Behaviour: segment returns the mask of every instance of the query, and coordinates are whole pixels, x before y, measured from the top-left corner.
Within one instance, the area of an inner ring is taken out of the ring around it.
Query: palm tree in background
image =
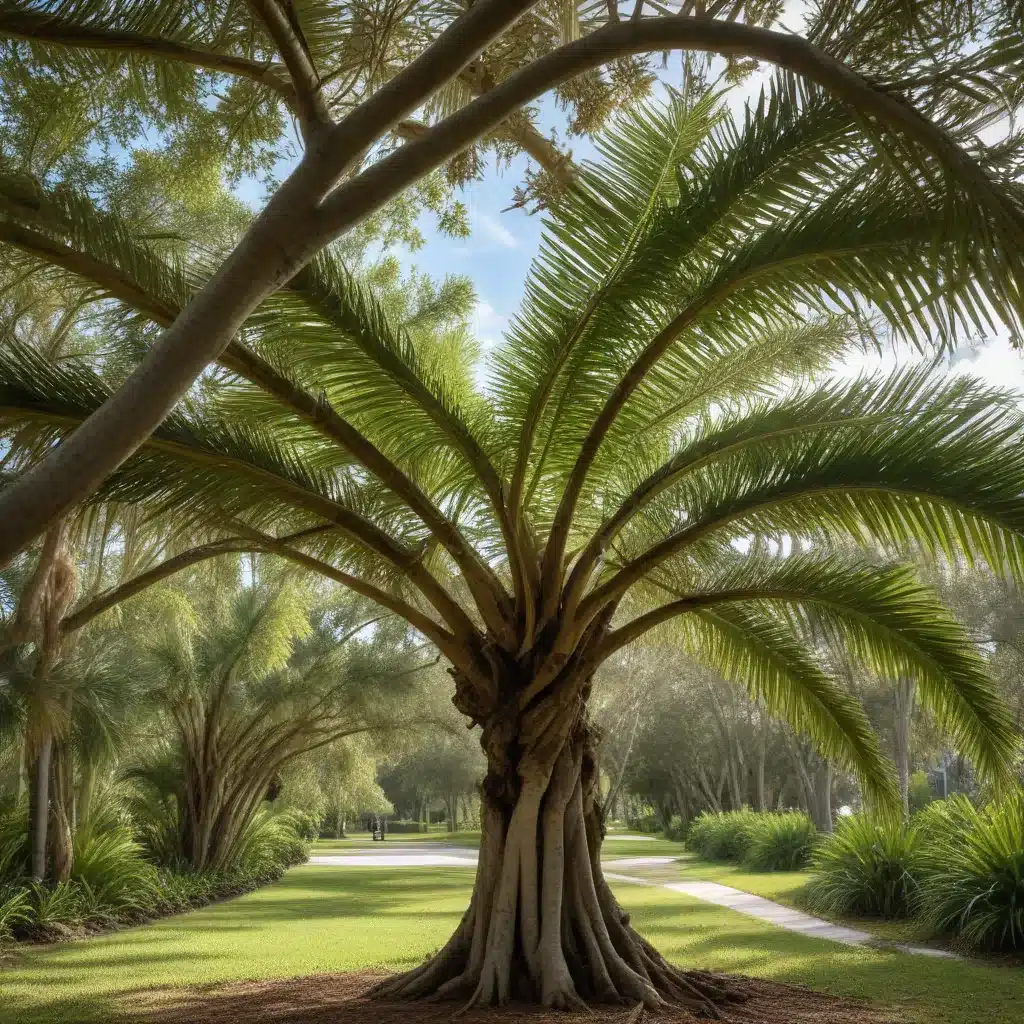
[[[588,999],[683,1004],[706,1014],[737,994],[715,977],[670,966],[630,925],[601,874],[597,736],[587,716],[592,676],[611,654],[659,629],[692,657],[739,683],[859,779],[865,798],[883,809],[897,805],[895,779],[859,704],[827,671],[832,647],[892,678],[914,678],[921,699],[983,774],[1005,778],[1018,740],[970,637],[909,565],[879,563],[877,551],[911,545],[981,558],[1005,574],[1024,570],[1024,425],[1012,397],[966,378],[946,379],[928,365],[885,376],[814,383],[831,360],[859,352],[866,336],[949,343],[993,321],[1019,327],[1016,280],[1000,246],[977,243],[975,203],[941,176],[903,174],[838,101],[779,76],[753,115],[732,119],[712,93],[623,116],[601,141],[602,162],[580,167],[575,188],[554,209],[520,312],[489,363],[487,388],[477,385],[478,352],[463,320],[398,318],[328,250],[261,305],[209,376],[102,488],[95,499],[138,506],[306,567],[374,601],[429,639],[450,664],[456,706],[481,729],[488,770],[483,786],[481,852],[472,902],[446,948],[420,967],[381,986],[391,996],[461,995],[481,1004],[521,995],[564,1008]],[[171,323],[205,270],[177,262],[115,215],[65,191],[38,198],[24,216],[23,258],[93,281],[122,315],[105,321],[113,343],[121,323]],[[52,361],[11,339],[0,350],[0,423],[20,447],[11,465],[22,469],[101,406],[111,391],[99,362]],[[977,89],[960,111],[974,125],[987,120],[990,101]],[[999,147],[977,152],[995,176],[1009,155]],[[849,554],[856,543],[870,544],[871,558]]]
[[[153,592],[159,603],[133,612],[135,622],[149,621],[150,629],[124,652],[145,704],[157,713],[151,731],[157,742],[128,772],[159,805],[167,806],[165,835],[155,828],[148,846],[160,850],[162,860],[187,864],[194,871],[225,870],[234,865],[256,812],[280,783],[281,773],[297,758],[350,736],[423,724],[430,720],[417,687],[419,670],[436,663],[416,651],[403,624],[366,606],[367,601],[341,591],[336,600],[312,604],[314,595],[295,581],[293,573],[230,593],[193,587],[192,598],[174,588]],[[139,815],[160,821],[160,814]]]

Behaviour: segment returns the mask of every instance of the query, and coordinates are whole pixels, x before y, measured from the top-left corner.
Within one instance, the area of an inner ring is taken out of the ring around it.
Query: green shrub
[[[922,918],[938,933],[954,936],[974,947],[991,951],[1024,950],[1024,797],[1018,796],[1000,805],[978,810],[964,797],[933,803],[920,817],[927,819],[920,825],[926,837],[917,906]]]
[[[29,867],[28,818],[27,810],[24,806],[9,808],[6,813],[0,814],[0,884],[13,883],[27,875]]]
[[[713,813],[704,811],[691,822],[686,842],[688,847],[704,859],[742,861],[750,845],[750,832],[756,816],[752,810]]]
[[[88,894],[87,898],[93,909],[87,916],[90,920],[110,918],[128,920],[150,916],[159,910],[158,886],[159,878],[156,869],[143,858],[141,846],[137,843],[130,829],[123,825],[97,834],[90,829],[80,830],[75,836],[72,878],[81,884]]]
[[[287,812],[292,820],[293,826],[299,838],[307,842],[311,842],[319,838],[323,821],[321,815],[314,815],[308,812],[300,810],[292,810]]]
[[[746,827],[748,844],[743,860],[744,866],[753,871],[790,871],[801,870],[807,867],[818,841],[817,829],[807,814],[795,811],[782,813],[762,813],[754,815]]]
[[[679,842],[685,842],[689,833],[691,821],[684,822],[679,815],[673,815],[663,833],[666,839]]]
[[[260,810],[248,824],[241,838],[234,867],[243,874],[269,878],[276,877],[287,868],[303,862],[308,858],[309,842],[300,836],[294,812],[275,814]]]
[[[7,886],[0,889],[0,939],[7,937],[17,928],[32,921],[31,892],[26,886]]]
[[[911,912],[917,890],[921,855],[921,831],[914,826],[880,823],[863,814],[840,819],[834,834],[825,838],[813,853],[812,866],[815,873],[808,887],[808,903],[812,909],[828,915],[860,915],[890,918],[907,916]]]

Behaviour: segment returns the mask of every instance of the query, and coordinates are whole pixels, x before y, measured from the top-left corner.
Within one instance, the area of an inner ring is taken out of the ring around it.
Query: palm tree
[[[286,577],[226,593],[211,585],[205,592],[152,591],[143,606],[135,609],[126,628],[135,635],[143,622],[150,623],[145,635],[125,650],[135,681],[156,713],[153,746],[127,770],[127,776],[142,784],[153,806],[163,808],[174,834],[158,837],[161,855],[198,871],[228,869],[235,865],[249,825],[288,765],[299,757],[351,736],[426,722],[430,716],[418,705],[417,672],[436,663],[409,644],[406,627],[366,607],[366,601],[342,593],[343,599],[311,606],[312,593]]]
[[[628,16],[613,0],[419,0],[368,25],[364,5],[327,0],[251,0],[247,3],[109,0],[9,0],[0,14],[0,33],[14,52],[12,78],[20,86],[30,65],[38,81],[73,81],[126,118],[155,116],[157,131],[184,121],[186,138],[214,138],[235,167],[247,168],[254,135],[273,153],[290,114],[305,147],[298,165],[190,299],[161,310],[161,333],[127,379],[77,431],[28,474],[0,491],[0,563],[91,493],[159,425],[211,362],[226,355],[234,337],[257,307],[390,201],[442,167],[457,181],[474,174],[473,148],[491,134],[516,150],[539,151],[546,142],[532,127],[528,105],[551,90],[574,109],[573,126],[587,127],[624,92],[629,98],[649,88],[654,75],[635,56],[678,51],[725,58],[727,82],[764,61],[799,76],[800,87],[782,101],[792,107],[821,88],[835,99],[830,115],[836,150],[868,146],[909,180],[955,195],[955,238],[969,225],[974,244],[1000,262],[1014,292],[1020,289],[1024,215],[1017,190],[1004,181],[1016,159],[1015,143],[978,160],[975,132],[1020,106],[1021,15],[1019,0],[916,0],[826,0],[812,6],[802,33],[791,31],[776,0],[637,0]],[[20,222],[2,234],[14,246],[32,242]],[[2,196],[39,204],[32,182]],[[568,520],[561,516],[551,558],[560,555]],[[125,127],[116,124],[102,141],[120,140]],[[557,174],[561,155],[546,160]],[[395,134],[409,141],[392,149]]]
[[[671,966],[630,927],[601,873],[597,736],[587,717],[592,677],[606,658],[657,629],[702,663],[747,687],[770,713],[784,717],[834,762],[857,772],[867,800],[895,808],[897,788],[860,705],[826,669],[830,646],[892,678],[915,678],[919,697],[984,774],[1005,776],[1017,739],[970,637],[908,565],[878,562],[876,548],[964,551],[1007,573],[1024,570],[1024,427],[1012,398],[965,378],[945,380],[928,365],[887,376],[812,383],[831,358],[858,350],[865,332],[948,343],[988,317],[1018,326],[1017,289],[1001,250],[972,242],[970,201],[937,177],[909,180],[866,143],[841,104],[780,77],[754,117],[732,120],[710,94],[691,104],[679,98],[620,120],[601,142],[603,162],[580,168],[577,187],[554,211],[519,314],[491,362],[488,387],[477,385],[474,345],[462,323],[401,323],[327,251],[260,307],[206,381],[107,482],[96,498],[136,504],[319,572],[405,620],[449,660],[457,707],[481,729],[487,769],[482,798],[482,846],[472,904],[440,955],[381,987],[396,997],[463,994],[483,1003],[527,993],[551,1006],[577,1006],[581,999],[680,1002],[708,1013],[733,994],[717,979]],[[36,204],[29,248],[52,268],[91,279],[121,309],[166,325],[189,298],[192,277],[114,215],[62,192]],[[110,394],[103,377],[83,362],[52,362],[13,342],[1,349],[1,426],[38,452],[86,419]],[[849,553],[858,542],[872,546],[870,559]]]

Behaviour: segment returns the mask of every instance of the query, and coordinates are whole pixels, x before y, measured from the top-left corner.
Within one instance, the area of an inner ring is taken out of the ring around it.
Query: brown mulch
[[[383,976],[375,972],[325,974],[289,979],[224,984],[177,992],[132,993],[131,1010],[152,1024],[371,1024],[447,1024],[461,1007],[458,1003],[388,1002],[363,998],[366,990]],[[744,1004],[731,1004],[723,1013],[724,1020],[745,1024],[898,1024],[900,1019],[866,1003],[833,997],[809,989],[746,978],[731,978],[732,985],[743,990],[749,998]],[[500,1009],[471,1010],[458,1019],[465,1024],[633,1024],[690,1024],[696,1019],[684,1010],[641,1014],[622,1006],[594,1006],[590,1014],[551,1011],[522,1004],[511,1004]]]

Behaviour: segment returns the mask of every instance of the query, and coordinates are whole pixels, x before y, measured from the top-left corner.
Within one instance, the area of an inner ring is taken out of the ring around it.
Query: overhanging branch
[[[111,52],[184,63],[216,73],[248,78],[275,91],[292,107],[296,106],[296,95],[281,66],[273,62],[262,62],[235,55],[210,51],[168,38],[129,31],[116,31],[78,23],[52,15],[33,12],[0,10],[0,36],[70,48]]]

